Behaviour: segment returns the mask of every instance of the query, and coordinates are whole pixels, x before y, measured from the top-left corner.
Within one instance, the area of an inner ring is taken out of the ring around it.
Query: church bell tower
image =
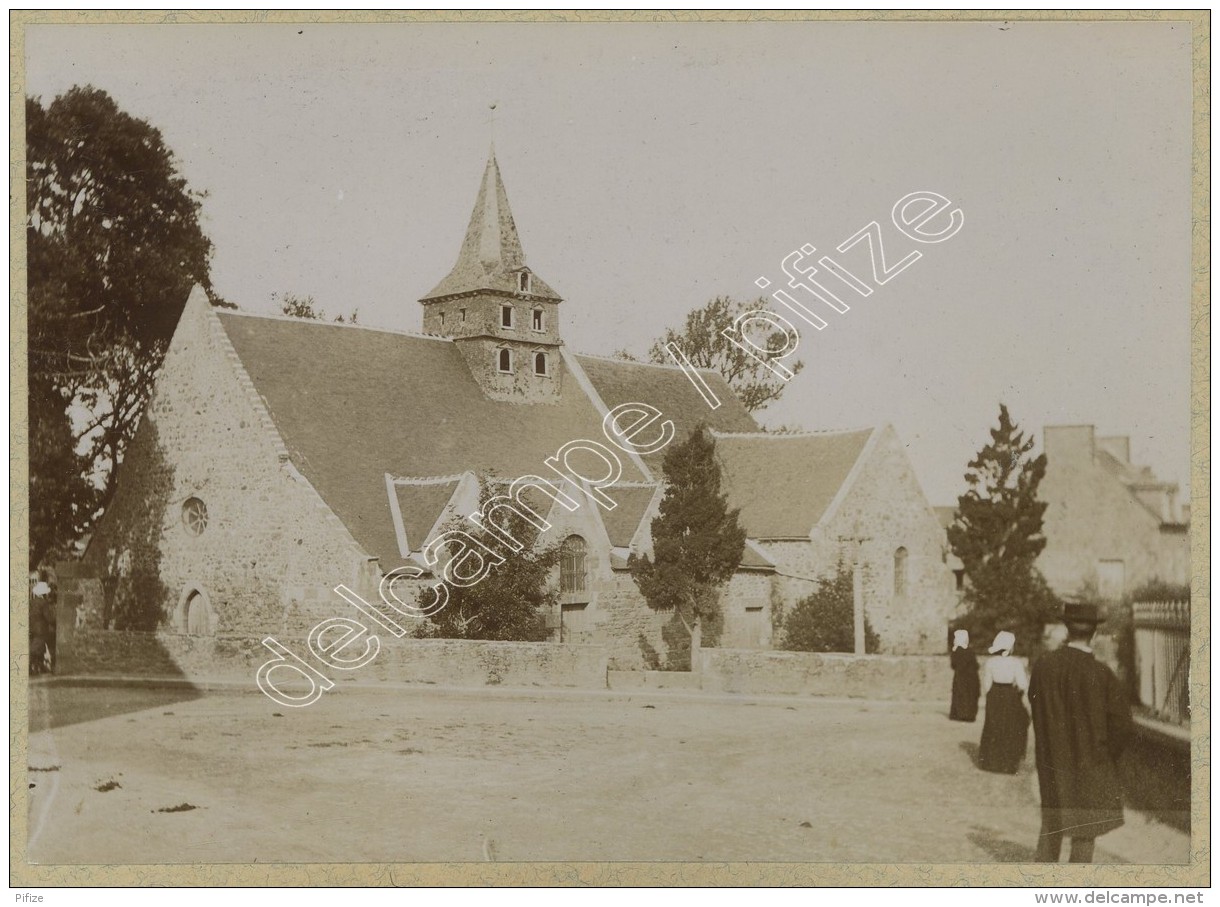
[[[446,277],[420,301],[424,309],[424,331],[453,338],[485,394],[494,399],[528,403],[557,401],[564,376],[557,311],[562,299],[527,267],[494,152],[489,157],[457,262]]]

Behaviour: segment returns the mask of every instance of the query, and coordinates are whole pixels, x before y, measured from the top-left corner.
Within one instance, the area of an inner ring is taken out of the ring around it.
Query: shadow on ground
[[[969,758],[973,767],[978,768],[979,743],[970,741],[963,741],[959,743],[959,747]]]
[[[96,687],[91,688],[57,684],[31,683],[29,691],[29,732],[33,733],[79,723],[169,706],[199,699],[204,693],[193,687],[185,686],[178,688],[134,688],[118,686]]]
[[[971,825],[972,831],[966,836],[970,842],[987,853],[997,862],[1034,862],[1036,853],[1034,848],[1026,845],[1019,844],[1001,837],[994,829]]]

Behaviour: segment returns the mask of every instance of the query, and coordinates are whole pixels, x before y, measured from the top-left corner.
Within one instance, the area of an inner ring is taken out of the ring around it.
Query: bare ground
[[[927,704],[805,699],[738,700],[691,695],[442,690],[428,687],[341,689],[306,709],[285,709],[256,693],[187,694],[164,690],[35,686],[31,691],[29,860],[35,863],[566,861],[1008,862],[1029,860],[1038,830],[1036,787],[1029,758],[1017,776],[985,774],[971,764],[982,724],[950,723],[944,709]],[[1189,837],[1130,811],[1126,827],[1098,840],[1097,862],[1185,862]]]

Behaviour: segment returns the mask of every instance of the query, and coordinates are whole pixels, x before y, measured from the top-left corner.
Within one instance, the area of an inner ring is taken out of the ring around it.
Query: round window
[[[208,525],[208,515],[206,506],[202,500],[193,496],[185,501],[182,507],[182,520],[185,527],[191,535],[198,536],[202,534]]]

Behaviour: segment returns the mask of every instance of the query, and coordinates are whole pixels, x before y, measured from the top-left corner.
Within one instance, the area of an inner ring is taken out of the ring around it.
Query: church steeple
[[[424,331],[452,337],[459,347],[471,371],[489,397],[517,402],[544,402],[558,400],[563,375],[558,318],[559,296],[528,268],[493,150],[490,154],[458,259],[447,276],[422,299]]]
[[[545,283],[528,269],[493,149],[489,155],[484,174],[457,261],[449,273],[433,290],[420,300],[424,304],[447,297],[482,292],[560,301],[560,297]]]

